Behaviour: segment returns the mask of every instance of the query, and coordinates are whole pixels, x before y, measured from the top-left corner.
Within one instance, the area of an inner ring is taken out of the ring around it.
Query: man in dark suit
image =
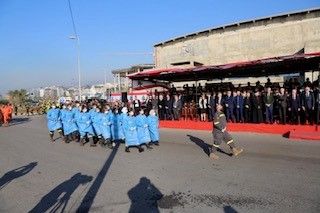
[[[278,100],[277,105],[278,103],[278,111],[279,119],[281,124],[286,124],[286,117],[287,101],[287,96],[285,92],[285,89],[284,88],[280,88],[280,92],[277,99]]]
[[[225,99],[223,97],[222,92],[218,92],[215,103],[217,104],[215,105],[223,105],[221,106],[225,107]]]
[[[166,97],[165,105],[165,109],[166,119],[168,120],[172,120],[173,118],[172,113],[173,115],[173,101],[169,94],[167,94]]]
[[[262,108],[263,102],[261,97],[260,94],[259,90],[256,90],[256,91],[253,97],[252,98],[252,117],[253,123],[261,123],[263,120]]]
[[[270,123],[273,124],[273,108],[274,98],[270,87],[267,88],[267,92],[264,96],[264,101],[263,99],[265,106],[266,122],[266,123]]]
[[[138,115],[140,110],[141,106],[140,100],[138,100],[137,96],[134,96],[133,104],[135,115]]]
[[[213,119],[215,111],[216,106],[215,102],[215,98],[212,96],[210,92],[208,92],[207,95],[208,104],[207,109],[208,109],[209,121],[213,121]]]
[[[173,104],[173,108],[174,120],[179,120],[180,118],[180,109],[182,108],[181,101],[178,96],[179,95],[175,95],[174,98]]]
[[[234,98],[234,104],[236,115],[236,120],[237,122],[241,122],[242,124],[243,120],[243,114],[244,100],[243,95],[242,97],[241,93],[239,89],[236,93],[236,96]]]
[[[245,123],[251,123],[252,121],[252,110],[251,95],[250,91],[247,91],[246,93],[246,97],[244,99],[244,119]]]
[[[313,123],[313,113],[315,105],[315,101],[314,94],[310,92],[310,88],[311,87],[307,86],[302,94],[301,99],[301,104],[303,112],[303,119],[302,124],[306,124],[307,119],[309,123],[311,126]]]
[[[234,97],[233,97],[230,89],[229,91],[228,89],[227,94],[225,97],[225,104],[226,116],[227,122],[231,121],[234,122],[234,118],[233,120],[234,114],[233,116],[234,110]]]
[[[165,114],[165,100],[162,94],[159,95],[158,106],[159,118],[160,120],[164,120]]]
[[[295,89],[293,89],[291,94],[288,99],[288,109],[291,113],[291,124],[296,124],[296,126],[299,122],[299,113],[301,108],[301,104],[300,97],[297,93],[297,90]]]

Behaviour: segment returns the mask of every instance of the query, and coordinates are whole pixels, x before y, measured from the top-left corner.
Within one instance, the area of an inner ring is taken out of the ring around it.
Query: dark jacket
[[[281,107],[286,108],[287,106],[287,98],[288,98],[286,94],[279,94],[277,99],[278,101],[278,103],[277,103],[279,107]]]
[[[310,92],[309,93],[308,97],[307,95],[304,91],[304,93],[302,93],[301,98],[301,107],[305,107],[306,109],[310,109],[314,107],[315,107],[315,101],[314,94]]]
[[[243,109],[244,105],[244,99],[242,95],[238,96],[235,96],[234,99],[234,108],[238,108],[239,105],[239,109]]]
[[[297,93],[296,98],[297,99],[293,99],[292,94],[291,94],[288,99],[288,108],[290,108],[294,110],[299,110],[297,109],[301,108],[301,104],[300,97]]]

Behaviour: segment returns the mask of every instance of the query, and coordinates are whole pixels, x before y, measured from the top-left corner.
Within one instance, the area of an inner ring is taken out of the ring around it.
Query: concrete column
[[[114,88],[114,92],[116,92],[116,74],[113,75]]]
[[[128,81],[129,80],[127,76],[128,74],[128,72],[126,72],[125,83],[126,90],[128,93],[128,86],[129,88]]]
[[[119,72],[118,77],[118,87],[120,93],[121,91],[121,77]]]

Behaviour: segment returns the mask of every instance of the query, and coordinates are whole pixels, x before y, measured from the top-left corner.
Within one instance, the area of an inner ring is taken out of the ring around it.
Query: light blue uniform
[[[78,130],[74,116],[74,113],[71,111],[66,110],[62,115],[61,113],[61,119],[62,121],[64,134],[67,135],[73,132]]]
[[[100,118],[99,123],[102,133],[103,138],[106,140],[106,139],[110,139],[111,137],[111,128],[112,122],[111,118],[112,118],[111,112],[110,112],[106,114],[105,113],[101,114]]]
[[[75,118],[76,118],[76,122],[78,126],[81,137],[83,137],[88,133],[92,135],[94,135],[94,131],[91,122],[91,118],[89,114],[81,112],[77,114]]]
[[[154,115],[150,115],[147,117],[149,128],[148,126],[150,135],[152,141],[154,142],[159,141],[159,124],[158,117]]]
[[[100,125],[100,121],[102,114],[99,112],[93,112],[95,111],[91,112],[91,115],[89,111],[89,114],[91,117],[93,127],[96,134],[98,136],[102,134],[102,130]]]
[[[111,128],[112,134],[112,139],[115,140],[121,140],[125,138],[125,137],[122,126],[121,120],[123,116],[121,115],[123,114],[113,114],[112,119],[113,120]]]
[[[67,110],[68,109],[60,109],[60,118],[62,118]]]
[[[72,110],[72,111],[74,115],[75,118],[79,112],[80,113],[79,109],[77,107],[73,107]]]
[[[137,115],[136,117],[137,131],[140,143],[142,144],[151,142],[150,133],[149,133],[147,117],[143,114],[144,115]]]
[[[125,144],[127,147],[130,146],[136,146],[140,145],[140,143],[137,132],[136,127],[136,118],[133,116],[124,116],[123,118],[123,122],[122,126],[124,131],[126,140],[125,139]],[[134,128],[136,129],[131,129]]]
[[[47,113],[46,117],[47,117],[48,122],[47,124],[49,131],[54,131],[59,129],[62,128],[62,124],[60,120],[60,110],[58,109],[50,109]]]

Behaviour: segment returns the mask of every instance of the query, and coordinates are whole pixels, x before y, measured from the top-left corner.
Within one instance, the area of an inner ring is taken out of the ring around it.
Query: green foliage
[[[21,89],[19,90],[10,90],[8,93],[10,103],[11,102],[17,104],[23,104],[25,102],[26,98],[27,91],[25,89]]]

